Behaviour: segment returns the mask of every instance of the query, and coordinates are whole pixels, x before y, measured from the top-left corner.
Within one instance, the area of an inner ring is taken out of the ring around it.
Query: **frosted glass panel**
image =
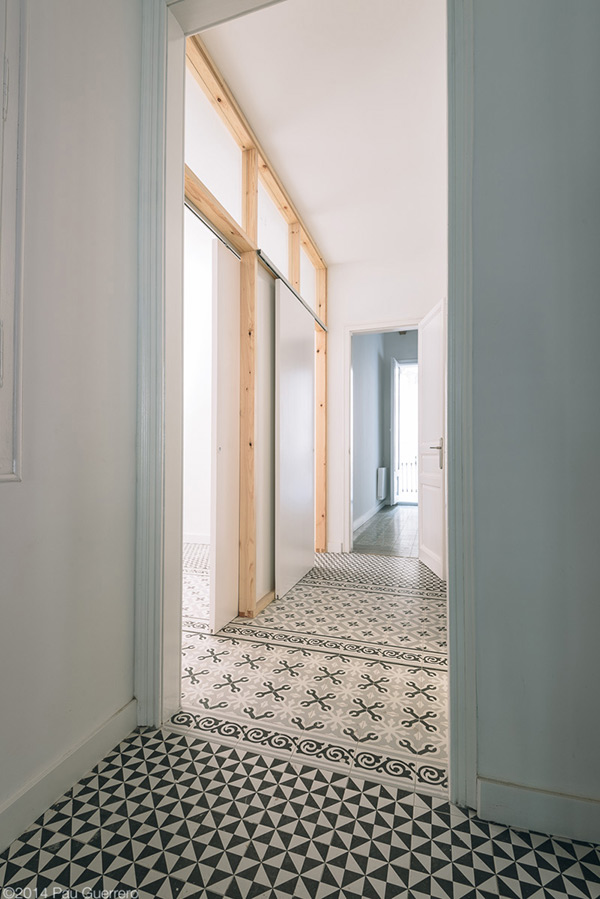
[[[242,206],[242,152],[192,74],[186,69],[185,132],[185,162],[239,224],[241,224]]]
[[[301,248],[300,257],[300,293],[305,302],[316,312],[316,306],[317,302],[316,293],[316,270],[314,266],[303,248]]]
[[[289,275],[288,266],[288,257],[289,251],[288,246],[289,234],[288,225],[260,180],[259,179],[258,200],[258,247],[263,251],[287,279]]]

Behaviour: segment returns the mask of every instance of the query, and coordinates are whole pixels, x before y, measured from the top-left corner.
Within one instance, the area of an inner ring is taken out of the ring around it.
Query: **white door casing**
[[[240,261],[219,239],[213,241],[212,328],[212,416],[210,586],[210,629],[213,634],[237,617],[239,588],[239,523],[240,357],[239,349],[240,333]]]
[[[443,580],[446,576],[445,443],[445,387],[446,341],[445,306],[442,301],[434,307],[420,323],[418,329],[419,355],[419,559]]]
[[[391,401],[390,420],[391,424],[390,429],[390,505],[394,505],[398,503],[399,499],[398,476],[399,464],[399,418],[398,389],[399,363],[396,359],[392,359],[391,370],[391,386],[390,393]]]
[[[313,318],[281,280],[276,280],[275,344],[275,596],[283,596],[313,567],[315,542],[314,401],[315,334]]]

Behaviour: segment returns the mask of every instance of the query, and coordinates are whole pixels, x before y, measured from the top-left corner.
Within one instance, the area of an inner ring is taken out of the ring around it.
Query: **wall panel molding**
[[[22,354],[22,294],[24,159],[27,27],[27,0],[0,0],[0,54],[2,58],[2,114],[0,118],[0,423],[0,482],[21,481],[21,443],[22,401],[21,376]]]

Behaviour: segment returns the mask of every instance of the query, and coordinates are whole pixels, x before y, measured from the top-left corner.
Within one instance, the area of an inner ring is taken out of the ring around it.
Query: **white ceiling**
[[[363,261],[377,263],[416,254],[422,259],[432,238],[436,247],[446,226],[446,52],[445,0],[288,0],[202,33],[202,38],[245,113],[329,265]]]

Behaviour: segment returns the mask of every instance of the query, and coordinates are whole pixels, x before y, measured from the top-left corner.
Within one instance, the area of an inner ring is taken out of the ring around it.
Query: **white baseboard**
[[[478,782],[478,815],[485,820],[566,838],[596,843],[600,843],[600,801],[546,791],[480,778]]]
[[[387,504],[387,500],[385,499],[379,502],[367,512],[360,516],[353,524],[353,531],[355,531],[365,523],[376,514],[381,508]]]
[[[205,534],[197,534],[183,533],[183,542],[186,543],[195,544],[210,545],[210,536]]]
[[[31,780],[0,807],[0,851],[2,851],[74,784],[87,773],[110,751],[131,733],[137,727],[137,701],[133,699],[92,734],[74,747],[64,756],[38,776]]]

